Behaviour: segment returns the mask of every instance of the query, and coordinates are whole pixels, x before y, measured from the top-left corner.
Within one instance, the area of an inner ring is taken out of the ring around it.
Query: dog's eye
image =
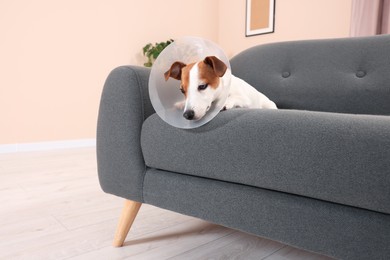
[[[198,90],[203,90],[207,88],[208,86],[208,84],[203,84],[198,86]]]

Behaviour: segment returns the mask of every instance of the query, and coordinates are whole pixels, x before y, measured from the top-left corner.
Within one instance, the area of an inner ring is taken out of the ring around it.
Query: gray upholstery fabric
[[[104,86],[100,105],[97,129],[97,157],[99,178],[102,189],[106,192],[137,201],[142,201],[142,186],[145,170],[145,166],[140,146],[140,134],[142,125],[145,119],[154,112],[150,102],[147,85],[150,70],[144,68],[127,66],[129,67],[119,67],[112,71],[108,77]]]
[[[259,235],[309,250],[325,254],[340,259],[362,260],[373,259],[388,259],[390,252],[390,215],[360,209],[298,196],[235,184],[155,170],[149,170],[146,175],[144,186],[144,198],[146,203],[203,219],[213,222]]]
[[[222,112],[204,127],[188,130],[179,129],[170,126],[154,115],[148,118],[143,125],[141,143],[146,165],[150,167],[186,174],[291,193],[383,212],[390,214],[390,116],[376,116],[341,114],[291,110],[279,110],[237,109]]]
[[[390,115],[390,55],[390,34],[372,37],[335,39],[290,42],[261,45],[251,48],[235,56],[231,61],[232,73],[237,76],[241,77],[267,95],[281,108],[361,114],[375,114]]]
[[[149,69],[134,66],[120,67],[112,71],[105,84],[101,100],[97,130],[97,156],[99,180],[104,191],[127,199],[144,202],[263,236],[306,249],[344,259],[388,259],[390,235],[390,133],[388,116],[350,115],[355,114],[390,115],[390,35],[365,38],[289,42],[254,47],[236,56],[231,62],[233,73],[249,82],[276,102],[277,107],[296,110],[232,110],[221,113],[209,123],[199,129],[183,130],[171,127],[157,117],[150,103],[147,88]],[[148,167],[164,169],[175,173],[153,169]],[[313,112],[298,110],[326,111]]]

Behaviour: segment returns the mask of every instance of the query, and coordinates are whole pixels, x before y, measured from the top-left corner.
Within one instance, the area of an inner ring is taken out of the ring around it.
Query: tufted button
[[[360,70],[356,72],[356,76],[359,78],[361,78],[365,76],[366,74],[366,72],[361,70]]]
[[[290,72],[285,71],[285,72],[282,73],[282,77],[284,78],[288,78],[290,76]]]

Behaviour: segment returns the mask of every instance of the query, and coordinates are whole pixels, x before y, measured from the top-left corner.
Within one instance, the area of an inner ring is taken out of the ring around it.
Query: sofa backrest
[[[255,46],[240,53],[231,60],[232,73],[248,82],[275,102],[279,108],[361,114],[367,114],[390,115],[390,35],[382,35],[380,36],[319,40],[313,40],[277,43]]]

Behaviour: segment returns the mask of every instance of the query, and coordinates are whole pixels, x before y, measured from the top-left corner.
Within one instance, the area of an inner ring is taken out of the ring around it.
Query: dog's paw
[[[174,106],[175,106],[176,109],[180,110],[184,110],[185,105],[185,101],[178,101],[180,102],[176,102]]]
[[[221,111],[223,111],[231,109],[235,107],[235,104],[234,100],[228,98],[226,101],[224,106]]]

